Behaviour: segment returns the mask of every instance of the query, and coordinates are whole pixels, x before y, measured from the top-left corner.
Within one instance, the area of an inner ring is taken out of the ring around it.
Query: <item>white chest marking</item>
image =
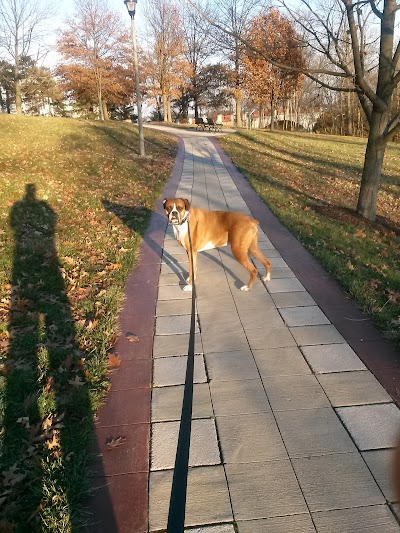
[[[174,225],[173,227],[174,235],[175,237],[182,246],[185,247],[185,238],[187,234],[188,230],[188,222],[185,222],[181,225]]]
[[[204,247],[198,250],[199,252],[216,248],[215,244],[211,241],[208,241],[204,246]],[[220,246],[219,247],[225,246],[228,244],[226,243]]]

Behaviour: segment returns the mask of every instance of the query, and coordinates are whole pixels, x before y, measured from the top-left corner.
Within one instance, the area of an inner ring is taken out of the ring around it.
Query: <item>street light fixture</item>
[[[128,0],[123,0],[126,6],[131,20],[131,33],[133,50],[134,68],[136,91],[137,112],[138,116],[139,139],[140,153],[140,157],[145,157],[144,137],[143,126],[141,103],[141,99],[139,79],[139,74],[137,52],[135,27],[134,22],[137,0],[130,1]]]

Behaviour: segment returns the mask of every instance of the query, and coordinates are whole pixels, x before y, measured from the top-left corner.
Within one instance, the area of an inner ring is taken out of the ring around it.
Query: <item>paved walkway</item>
[[[232,257],[229,247],[198,254],[196,355],[193,418],[186,523],[195,533],[309,533],[400,532],[394,512],[398,511],[391,479],[391,460],[400,424],[400,411],[375,374],[395,398],[388,377],[392,368],[398,372],[398,357],[317,263],[277,221],[235,169],[210,135],[172,130],[183,138],[174,184],[169,185],[168,195],[186,197],[197,207],[240,211],[260,219],[259,246],[272,264],[272,280],[265,284],[259,279],[248,294],[238,289],[247,280],[247,273]],[[151,408],[151,448],[130,445],[123,454],[150,454],[148,531],[165,531],[182,398],[190,320],[191,294],[181,290],[188,267],[186,253],[174,239],[171,228],[163,235],[164,220],[154,219],[140,267],[127,283],[128,303],[122,318],[124,331],[135,326],[139,306],[148,328],[155,319]],[[144,532],[143,494],[133,506],[142,517],[140,523],[129,518],[129,504],[114,504],[114,527],[98,526],[97,531],[119,531]],[[119,370],[127,377],[132,366],[136,379],[153,336],[143,330],[143,348],[120,340],[119,352],[129,351]],[[100,415],[101,427],[110,427],[103,416],[120,417],[111,423],[128,433],[129,422],[107,406]],[[156,290],[159,283],[155,313],[146,307],[143,293]],[[137,400],[125,392],[120,398],[127,412]],[[144,439],[149,438],[146,422],[135,419],[132,427],[144,429]],[[111,488],[118,472],[111,473],[102,463]],[[129,290],[135,289],[136,301],[129,301]],[[146,474],[146,463],[142,469],[136,467],[135,473]],[[162,254],[161,270],[155,258]],[[145,275],[148,283],[138,285]]]

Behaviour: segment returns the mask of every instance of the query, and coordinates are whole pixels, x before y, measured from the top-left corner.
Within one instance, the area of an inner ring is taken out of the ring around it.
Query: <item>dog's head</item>
[[[166,198],[163,202],[163,206],[166,212],[170,224],[178,225],[182,224],[182,222],[186,220],[189,213],[190,206],[190,202],[186,199],[180,198]]]

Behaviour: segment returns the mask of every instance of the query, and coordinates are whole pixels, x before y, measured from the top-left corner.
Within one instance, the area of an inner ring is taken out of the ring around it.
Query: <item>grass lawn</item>
[[[400,346],[400,144],[390,144],[387,150],[378,202],[378,218],[376,223],[370,223],[357,216],[354,210],[357,203],[366,139],[283,132],[242,132],[221,138],[221,143],[236,165],[247,178],[257,192],[274,213],[363,307],[373,318],[382,332]]]
[[[2,143],[0,155],[0,399],[1,454],[0,531],[70,531],[82,522],[82,501],[88,490],[87,464],[93,431],[93,416],[108,390],[107,350],[114,344],[117,333],[117,318],[122,299],[124,282],[134,262],[152,208],[170,174],[177,148],[176,139],[153,130],[146,130],[146,151],[154,157],[144,160],[135,157],[139,146],[137,129],[129,123],[105,123],[64,119],[8,116],[0,114]]]

